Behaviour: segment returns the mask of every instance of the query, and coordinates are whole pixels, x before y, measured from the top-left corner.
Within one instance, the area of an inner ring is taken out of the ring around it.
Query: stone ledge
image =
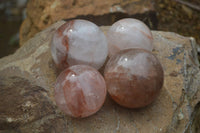
[[[4,58],[0,59],[0,122],[0,131],[4,133],[11,132],[35,133],[52,132],[60,133],[61,132],[74,132],[91,133],[112,132],[127,133],[132,132],[149,133],[153,133],[157,132],[164,133],[168,132],[173,133],[179,133],[192,131],[195,132],[200,132],[199,121],[196,116],[199,116],[200,87],[200,78],[199,63],[197,57],[196,46],[191,38],[181,36],[175,33],[158,31],[153,31],[154,41],[154,48],[153,53],[159,58],[164,69],[165,79],[163,88],[159,97],[150,105],[144,108],[138,109],[128,109],[121,107],[116,104],[108,97],[102,109],[96,114],[90,117],[83,119],[77,119],[71,118],[63,114],[55,105],[53,94],[54,83],[58,73],[52,60],[49,48],[49,46],[52,35],[57,27],[64,23],[64,21],[59,21],[43,31],[37,34],[29,40],[14,54]],[[109,27],[100,27],[105,33]]]

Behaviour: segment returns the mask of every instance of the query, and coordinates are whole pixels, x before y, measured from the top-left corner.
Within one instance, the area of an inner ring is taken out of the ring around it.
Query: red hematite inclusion
[[[60,109],[66,113],[68,115],[75,117],[86,117],[91,115],[95,113],[100,109],[103,104],[105,100],[107,91],[106,92],[106,87],[104,79],[98,71],[93,68],[89,66],[83,65],[77,65],[70,67],[62,72],[58,77],[56,82],[55,91],[55,97],[56,103]]]
[[[129,50],[124,50],[120,52],[112,57],[111,57],[106,66],[104,73],[104,75],[108,91],[108,92],[114,101],[123,106],[130,108],[136,108],[143,107],[151,103],[158,95],[162,87],[164,78],[163,70],[161,65],[159,61],[152,53],[145,50],[139,49],[127,49]]]

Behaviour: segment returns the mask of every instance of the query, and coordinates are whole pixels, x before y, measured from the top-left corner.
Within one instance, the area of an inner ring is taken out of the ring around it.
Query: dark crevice
[[[72,5],[75,6],[77,2],[77,0],[73,0],[73,1]]]
[[[200,116],[200,101],[195,107],[194,111],[192,115],[192,120],[193,118],[192,123],[192,125],[190,129],[190,131],[194,132],[195,133],[199,133],[200,131],[200,118],[199,120]]]
[[[45,7],[42,5],[40,5],[39,8],[43,11]]]
[[[50,15],[49,15],[46,17],[45,18],[43,21],[44,24],[47,25],[50,19]]]
[[[156,13],[152,11],[151,11],[149,12],[148,12],[141,14],[130,15],[125,13],[117,12],[119,13],[112,13],[101,15],[96,15],[98,16],[92,15],[87,15],[85,16],[83,15],[75,17],[76,18],[65,19],[66,21],[76,19],[83,19],[88,20],[98,25],[99,26],[104,26],[102,25],[106,26],[111,25],[115,22],[121,19],[126,18],[134,18],[138,19],[142,21],[146,24],[153,30],[157,30],[158,21],[157,20]]]

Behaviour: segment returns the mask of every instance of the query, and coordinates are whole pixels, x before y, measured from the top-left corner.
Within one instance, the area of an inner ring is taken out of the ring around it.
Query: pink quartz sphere
[[[130,108],[136,108],[143,107],[152,103],[159,94],[160,91],[163,85],[164,76],[162,67],[159,61],[151,52],[141,49],[129,49],[121,51],[112,57],[111,57],[107,64],[105,68],[104,75],[108,91],[108,92],[114,101],[118,103],[119,105]]]
[[[104,102],[106,97],[107,92],[105,83],[104,79],[98,71],[93,68],[89,66],[83,65],[74,65],[76,66],[72,66],[67,69],[66,69],[58,76],[55,87],[55,100],[58,107],[64,112],[68,115],[73,117],[80,118],[89,116],[95,113],[100,109]]]
[[[132,48],[138,48],[145,49],[151,51],[152,51],[153,47],[153,38],[152,34],[150,30],[142,21],[135,19],[129,18],[125,18],[127,19],[122,19],[114,23],[110,28],[107,34],[108,45],[109,51],[109,57],[110,57],[120,51],[120,50]]]
[[[107,41],[105,36],[98,26],[93,23],[89,21],[77,19],[75,20],[68,21],[56,30],[53,36],[51,43],[51,53],[54,61],[58,68],[62,70],[70,66],[75,65],[82,64],[89,65],[97,69],[99,69],[104,63],[107,57],[108,52],[108,48]]]

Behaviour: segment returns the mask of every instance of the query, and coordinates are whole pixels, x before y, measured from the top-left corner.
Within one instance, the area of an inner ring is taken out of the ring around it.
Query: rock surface
[[[100,133],[104,132],[109,133],[148,133],[171,133],[200,132],[199,120],[200,114],[200,78],[199,63],[197,59],[196,45],[193,38],[189,38],[178,35],[174,33],[157,31],[153,31],[155,49],[153,51],[161,62],[163,66],[165,78],[164,85],[158,98],[150,105],[144,108],[138,109],[127,109],[119,106],[111,100],[109,96],[108,96],[104,105],[97,114],[87,118],[81,119],[76,119],[68,117],[62,113],[55,105],[55,100],[53,96],[54,92],[53,93],[56,78],[59,73],[56,69],[51,57],[49,45],[53,33],[57,27],[64,23],[61,20],[47,29],[37,34],[23,45],[16,53],[10,56],[0,59],[0,133],[59,133],[63,132]],[[108,27],[102,27],[103,31],[107,31]]]
[[[78,0],[64,0],[66,1],[60,0],[30,0],[27,5],[27,17],[24,21],[21,27],[20,32],[20,43],[21,45],[34,35],[36,33],[59,20],[66,19],[78,18],[82,18],[87,19],[97,24],[98,25],[110,25],[117,20],[121,18],[128,17],[132,16],[137,14],[137,18],[143,19],[148,23],[150,22],[152,25],[151,17],[153,18],[155,15],[153,4],[152,0],[108,0],[84,0],[86,1]]]

